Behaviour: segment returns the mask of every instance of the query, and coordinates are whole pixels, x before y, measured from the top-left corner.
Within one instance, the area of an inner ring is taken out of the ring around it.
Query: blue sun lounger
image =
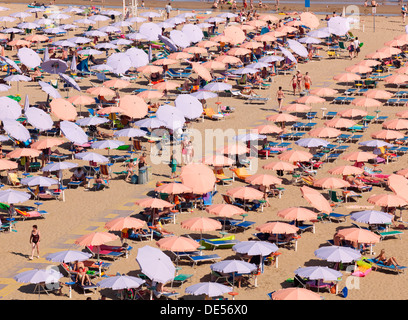
[[[221,246],[232,246],[240,242],[241,241],[235,240],[218,240],[206,239],[201,240],[206,244],[207,244],[215,250],[217,248]]]
[[[211,255],[191,255],[187,257],[192,261],[193,266],[197,265],[200,262],[209,262],[207,261],[216,262],[214,261],[222,258],[217,254],[213,254]]]
[[[397,267],[393,265],[386,265],[381,261],[376,260],[378,259],[366,259],[365,261],[375,265],[374,267],[379,268],[385,270],[393,271],[399,273],[397,274],[405,273],[406,266],[399,266]]]

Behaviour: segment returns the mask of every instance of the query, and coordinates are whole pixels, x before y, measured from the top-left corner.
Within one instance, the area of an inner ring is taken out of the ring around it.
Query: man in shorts
[[[304,78],[303,77],[304,82],[305,90],[309,91],[310,89],[310,87],[312,83],[310,76],[309,77],[308,72],[306,72]]]

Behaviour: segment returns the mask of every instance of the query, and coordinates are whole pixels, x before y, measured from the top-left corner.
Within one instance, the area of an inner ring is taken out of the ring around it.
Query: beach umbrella
[[[3,119],[3,127],[7,134],[16,139],[23,142],[28,141],[31,137],[29,131],[20,123],[15,120],[7,119]]]
[[[162,30],[157,24],[150,22],[146,23],[143,23],[140,27],[138,32],[146,36],[147,40],[151,41],[155,41],[158,40],[158,36],[162,34]]]
[[[339,128],[349,128],[354,126],[358,124],[355,121],[347,119],[341,118],[334,118],[330,120],[329,120],[324,123],[324,125],[328,127]]]
[[[128,128],[126,129],[122,129],[115,132],[114,135],[118,137],[128,137],[132,138],[137,137],[141,137],[146,135],[146,131],[140,129],[134,128]]]
[[[56,99],[62,98],[61,97],[61,96],[57,90],[51,85],[50,84],[43,81],[39,81],[38,83],[40,84],[42,90],[52,97]]]
[[[349,72],[356,73],[358,73],[363,74],[372,72],[372,68],[371,67],[358,64],[351,66],[346,68],[345,70]]]
[[[222,228],[222,224],[217,220],[205,217],[193,217],[195,218],[190,218],[185,220],[181,222],[181,227],[185,229],[188,229],[192,231],[200,231],[201,235],[200,239],[202,239],[202,233],[206,231],[212,231],[217,230]]]
[[[49,59],[41,64],[41,68],[46,72],[53,74],[56,74],[63,73],[67,70],[68,66],[66,62],[60,59]]]
[[[47,136],[47,138],[40,140],[37,141],[31,144],[31,148],[39,150],[50,148],[60,145],[65,142],[64,141],[63,139],[55,138],[48,138]]]
[[[330,189],[345,188],[350,187],[350,183],[349,183],[346,181],[338,178],[330,177],[324,177],[326,178],[321,178],[316,180],[313,184],[313,186],[320,187],[326,189]]]
[[[96,22],[92,20],[89,19],[89,18],[86,18],[82,19],[74,20],[74,23],[81,24],[89,25],[93,25],[97,23]]]
[[[236,56],[244,56],[251,53],[251,50],[249,49],[237,47],[231,49],[226,52],[227,55]]]
[[[223,91],[232,89],[232,85],[222,82],[214,82],[208,84],[203,87],[204,90],[216,92],[223,92]]]
[[[232,291],[232,287],[227,286],[219,283],[213,282],[202,282],[195,284],[188,287],[185,290],[186,293],[197,296],[198,295],[205,295],[211,298],[212,297],[216,297],[221,296],[224,294]]]
[[[330,88],[318,88],[316,89],[312,90],[311,89],[310,94],[322,97],[326,97],[333,96],[338,93],[338,91]]]
[[[235,215],[239,215],[244,214],[247,212],[241,208],[234,205],[228,204],[214,204],[209,206],[205,209],[207,212],[218,216],[228,218],[226,217],[231,217]]]
[[[223,63],[218,61],[212,60],[204,63],[201,65],[208,69],[213,70],[225,70],[226,68],[226,64]]]
[[[153,18],[160,17],[160,14],[156,12],[144,12],[140,13],[140,16],[149,18]]]
[[[288,162],[284,162],[280,161],[281,162],[274,162],[268,163],[268,164],[263,166],[262,168],[268,170],[283,171],[287,171],[292,172],[298,167]]]
[[[41,131],[51,130],[53,126],[54,123],[49,114],[40,109],[31,107],[25,110],[25,115],[27,119],[28,123],[29,123],[34,127],[40,130]],[[1,106],[0,109],[1,111]]]
[[[391,224],[393,219],[393,215],[381,211],[369,210],[364,210],[366,211],[361,211],[352,213],[350,217],[353,220],[361,223],[372,224]]]
[[[126,21],[133,23],[138,23],[146,21],[146,19],[141,17],[131,17],[125,20]]]
[[[225,274],[232,273],[233,277],[233,287],[234,285],[234,278],[236,273],[241,274],[246,274],[251,273],[257,270],[257,266],[254,264],[250,263],[240,260],[224,260],[219,262],[215,263],[210,266],[211,270]]]
[[[269,21],[274,22],[272,21],[277,21],[280,19],[270,14],[264,14],[260,16],[259,19],[260,20],[265,21]]]
[[[136,32],[135,33],[131,33],[126,35],[128,39],[133,40],[147,40],[147,36],[144,35],[140,33]]]
[[[256,256],[258,255],[263,256],[267,256],[274,252],[278,251],[278,247],[273,243],[262,241],[241,241],[233,246],[232,249],[234,251],[241,254],[245,254],[249,256]]]
[[[79,165],[75,163],[65,162],[57,162],[53,163],[50,163],[44,166],[41,170],[45,172],[50,172],[64,170],[73,168],[78,166]]]
[[[63,47],[70,47],[72,48],[78,46],[75,43],[67,40],[59,40],[61,41],[57,41],[53,43],[53,45]],[[46,61],[49,59],[44,59],[44,61]]]
[[[334,128],[325,127],[321,127],[321,128],[312,129],[309,133],[310,136],[322,138],[332,138],[337,137],[343,133],[339,130]]]
[[[32,186],[49,187],[53,185],[57,185],[59,184],[58,180],[57,180],[42,176],[35,176],[31,177],[24,178],[21,180],[21,184],[24,185]]]
[[[109,42],[102,42],[95,45],[96,50],[97,49],[117,49],[118,47],[118,46],[113,44]],[[91,69],[100,66],[98,65],[94,66],[92,66]],[[102,70],[104,70],[103,68]]]
[[[326,146],[330,143],[328,141],[318,138],[303,138],[305,139],[300,139],[294,143],[302,147],[311,148],[315,148],[325,146]]]
[[[15,120],[21,116],[21,107],[18,103],[18,102],[8,97],[0,97],[0,120],[8,119],[13,120]]]
[[[363,173],[364,171],[363,169],[353,166],[345,165],[347,166],[340,166],[329,170],[328,173],[338,175],[348,176],[349,175],[359,175]]]
[[[390,130],[382,129],[384,130],[381,130],[372,134],[371,135],[372,138],[378,139],[382,139],[387,141],[392,140],[400,139],[404,138],[404,134],[398,131]]]
[[[103,86],[111,88],[116,88],[120,89],[121,88],[125,88],[129,86],[130,86],[130,82],[126,80],[118,79],[111,79],[113,80],[109,80],[102,83]]]
[[[391,190],[398,196],[408,201],[408,195],[407,197],[408,187],[408,180],[400,174],[393,174],[388,177],[388,185]]]
[[[76,44],[85,44],[91,42],[92,40],[88,38],[79,36],[80,37],[76,37],[70,38],[67,40]]]
[[[256,228],[256,230],[257,230],[264,233],[277,234],[296,234],[299,229],[295,226],[287,223],[285,222],[281,222],[277,221],[279,222],[269,222],[261,225]]]
[[[402,51],[402,50],[398,48],[392,47],[386,46],[388,47],[385,47],[381,48],[375,51],[385,53],[392,55],[396,55],[401,53]]]
[[[29,193],[15,190],[11,189],[6,189],[8,190],[0,190],[0,200],[1,202],[11,204],[22,203],[30,199],[31,195]]]
[[[172,262],[170,258],[159,249],[149,246],[145,246],[138,249],[136,260],[140,266],[141,270],[150,280],[158,282],[163,284],[169,281],[174,279],[175,275],[175,267]]]
[[[121,96],[118,107],[124,110],[124,112],[123,113],[131,118],[136,119],[140,119],[145,117],[148,113],[148,107],[145,101],[141,98],[137,96],[131,95],[126,95],[122,97]]]
[[[0,159],[0,170],[10,170],[17,169],[18,167],[18,163],[13,161],[2,159]]]
[[[38,150],[30,148],[19,148],[9,152],[6,156],[6,157],[11,158],[30,157],[37,157],[39,156],[41,152]]]
[[[59,283],[59,281],[63,276],[61,273],[51,268],[45,269],[34,269],[22,272],[13,277],[14,280],[21,283],[39,284],[43,283],[47,284],[52,283]],[[41,289],[42,287],[38,286],[38,292],[40,298]]]
[[[308,221],[317,219],[317,214],[314,212],[308,209],[299,207],[293,207],[282,210],[281,210],[276,214],[279,216],[285,219],[293,221],[293,220],[300,221]]]
[[[219,96],[215,93],[209,91],[203,90],[199,90],[197,91],[189,94],[189,95],[198,99],[199,100],[205,100],[218,97]]]
[[[105,228],[110,230],[111,231],[120,231],[126,228],[129,229],[139,229],[144,227],[146,223],[145,221],[136,218],[130,217],[120,217],[110,221],[105,224]]]
[[[9,34],[13,33],[15,34],[18,33],[22,33],[23,31],[23,30],[16,28],[6,28],[8,29],[4,29],[0,32]]]
[[[180,177],[183,184],[192,189],[193,193],[198,194],[204,194],[213,190],[216,180],[214,173],[212,169],[206,165],[202,164],[192,163],[182,167]]]
[[[230,158],[220,155],[212,155],[201,158],[201,162],[204,164],[209,165],[216,167],[221,167],[232,166],[235,162]]]
[[[280,46],[279,45],[279,49],[283,54],[283,55],[289,59],[291,61],[295,63],[297,63],[297,60],[290,51]]]
[[[186,237],[180,236],[170,236],[172,237],[167,237],[163,238],[156,242],[156,244],[160,249],[165,250],[169,250],[173,252],[191,252],[197,250],[200,245],[200,243],[192,239]]]
[[[253,49],[261,48],[265,45],[261,44],[263,43],[257,42],[253,41],[255,42],[246,42],[240,45],[240,48]]]
[[[154,189],[156,192],[168,194],[176,194],[191,193],[192,191],[192,189],[186,186],[181,183],[166,183],[159,186]]]
[[[377,60],[373,60],[367,59],[369,60],[363,60],[358,63],[357,64],[365,66],[373,67],[381,64],[381,62]]]
[[[146,198],[138,200],[134,203],[144,208],[152,208],[157,209],[170,208],[174,207],[174,204],[171,203],[157,198]]]
[[[72,121],[76,119],[77,115],[77,112],[75,106],[74,106],[68,101],[64,99],[60,98],[59,99],[55,99],[51,101],[50,106],[51,112],[57,117],[62,120],[68,120]]]
[[[2,56],[0,56],[0,60],[1,59],[17,71],[17,72],[22,73],[21,69],[18,66],[14,61],[6,57]]]
[[[92,143],[91,147],[94,149],[108,149],[108,155],[110,149],[116,149],[121,146],[124,145],[124,142],[116,140],[100,140],[102,141],[97,141]]]
[[[333,79],[337,81],[344,82],[348,82],[346,83],[353,81],[362,79],[360,78],[362,77],[354,73],[341,73],[341,74],[334,76]]]
[[[285,113],[279,113],[274,115],[273,115],[266,118],[267,121],[280,122],[294,122],[298,120],[298,117]]]
[[[88,31],[83,34],[87,36],[88,37],[103,37],[108,36],[108,34],[99,30],[90,30],[92,31]]]
[[[5,92],[11,89],[11,87],[5,84],[0,84],[0,92]]]
[[[359,243],[370,244],[378,243],[379,242],[381,237],[373,232],[370,231],[365,229],[357,228],[346,228],[338,231],[338,235],[344,237],[345,240],[351,241]]]
[[[90,48],[86,49],[84,49],[76,52],[81,55],[90,55],[88,56],[95,55],[99,55],[103,53],[103,51],[100,51]]]
[[[266,33],[266,34],[259,35],[254,37],[254,40],[262,42],[272,42],[277,40],[277,38],[270,34]]]
[[[302,57],[306,57],[308,56],[308,52],[307,50],[302,44],[295,40],[289,39],[287,39],[288,44],[290,49],[297,54]]]
[[[139,279],[141,278],[131,276],[123,275],[119,275],[115,276],[111,276],[98,282],[97,286],[101,288],[110,288],[113,290],[122,290],[127,289],[138,288],[145,283],[145,280]]]
[[[406,178],[408,177],[408,169],[403,169],[398,171],[397,170],[396,174],[400,175]],[[0,169],[1,171],[3,167],[1,165],[1,161],[0,163]]]
[[[326,198],[318,191],[309,187],[305,186],[304,186],[300,188],[302,195],[312,206],[321,212],[323,212],[329,215],[332,211],[330,204]]]
[[[166,127],[172,130],[179,129],[177,128],[182,128],[185,122],[185,119],[183,113],[178,109],[173,106],[169,105],[161,105],[156,112],[156,117],[160,120],[164,122]]]
[[[179,30],[171,30],[170,33],[170,39],[174,44],[183,49],[188,47],[191,43],[190,37],[185,33]]]
[[[363,117],[367,115],[368,113],[365,111],[359,109],[355,109],[351,108],[349,109],[343,110],[337,113],[342,117],[347,118]]]
[[[212,76],[211,74],[205,67],[198,63],[193,62],[189,62],[192,66],[192,70],[196,73],[202,78],[207,81],[212,81]]]
[[[307,278],[311,280],[319,280],[334,281],[338,281],[339,278],[342,278],[342,273],[336,270],[329,268],[325,266],[312,266],[310,267],[305,267],[299,268],[295,270],[295,274],[303,278]]]
[[[358,151],[356,152],[349,153],[343,156],[342,159],[350,161],[363,162],[368,162],[368,161],[377,157],[375,154],[367,152]]]
[[[202,103],[196,98],[188,94],[180,94],[182,95],[178,95],[174,102],[175,103],[175,107],[180,110],[184,117],[188,119],[195,119],[201,116],[203,112],[203,110]]]
[[[75,240],[75,244],[82,246],[88,247],[91,246],[95,246],[98,248],[97,251],[97,259],[99,262],[99,258],[100,246],[108,242],[114,241],[115,240],[120,238],[118,236],[108,232],[92,232],[94,233],[87,234],[83,236],[82,236]]]
[[[324,246],[314,251],[315,256],[321,259],[325,260],[329,262],[335,262],[350,263],[359,259],[360,259],[361,255],[359,251],[352,248],[341,246]]]
[[[383,123],[382,127],[385,129],[400,130],[408,129],[408,119],[401,119],[397,118],[399,119],[392,119],[387,121]]]
[[[379,107],[383,104],[381,102],[375,99],[370,98],[366,97],[360,97],[362,98],[357,98],[352,101],[351,104],[356,106],[365,107]]]
[[[240,58],[232,56],[226,55],[221,55],[214,59],[216,61],[221,62],[225,64],[240,65],[242,64],[242,62]]]
[[[272,293],[271,299],[274,300],[322,300],[322,297],[318,295],[318,294],[310,290],[302,288],[284,288],[286,289],[281,289]]]
[[[326,100],[317,96],[311,95],[307,95],[295,100],[297,103],[310,104],[314,104],[325,103],[326,101]]]
[[[349,20],[343,17],[340,17],[336,16],[338,17],[333,17],[328,20],[327,25],[330,29],[333,29],[331,33],[332,33],[338,36],[344,36],[350,29],[350,25]]]
[[[402,74],[394,74],[384,79],[384,80],[386,83],[395,84],[399,85],[408,82],[408,75]]]
[[[279,157],[278,158],[283,161],[292,162],[298,162],[309,161],[313,156],[311,153],[303,151],[296,150],[292,150],[290,151],[286,151],[277,156]]]
[[[104,163],[109,162],[109,158],[103,156],[97,153],[91,152],[83,152],[75,154],[75,158],[82,160],[87,161],[98,163]]]
[[[252,185],[260,185],[265,186],[278,185],[282,184],[282,180],[274,176],[266,174],[256,174],[246,178],[245,181],[246,182]]]
[[[370,196],[367,200],[367,202],[383,207],[401,207],[407,205],[408,203],[405,199],[397,195],[393,194],[381,194],[377,195],[374,195]]]
[[[360,142],[359,144],[367,147],[380,148],[385,146],[386,147],[392,147],[393,145],[384,141],[376,140],[367,140],[369,141]]]
[[[110,96],[114,96],[116,95],[115,91],[112,90],[108,88],[104,87],[92,87],[88,89],[87,88],[86,92],[95,96],[105,96],[103,97]]]
[[[239,75],[250,74],[254,74],[259,72],[259,70],[254,68],[244,67],[245,68],[241,68],[236,70],[231,71],[231,73]]]
[[[14,74],[16,75],[11,75],[4,78],[5,81],[10,82],[17,82],[17,89],[19,92],[19,82],[22,81],[26,82],[31,81],[31,78],[20,74]]]
[[[203,41],[201,41],[196,44],[199,47],[207,48],[219,46],[219,43],[215,42],[216,41],[205,40]]]
[[[261,125],[254,128],[259,134],[279,134],[283,132],[282,128],[279,127],[275,125]]]
[[[319,26],[320,22],[316,15],[310,12],[302,12],[300,15],[300,21],[306,26],[312,29],[315,29]]]
[[[239,155],[246,154],[249,150],[245,144],[237,142],[239,143],[232,143],[234,144],[229,143],[228,145],[217,150],[218,153],[232,155]]]
[[[88,142],[88,136],[79,126],[72,122],[68,121],[61,121],[60,126],[62,132],[65,136],[66,138],[72,142],[80,145],[84,144]]]
[[[133,41],[132,40],[122,39],[117,39],[115,40],[114,40],[110,43],[117,45],[117,46],[124,45],[129,45],[133,43]]]
[[[29,68],[34,68],[40,65],[42,61],[41,60],[40,56],[33,50],[28,48],[20,48],[17,53],[17,55],[22,63],[25,65]]]
[[[117,53],[115,53],[108,57],[106,64],[111,67],[114,73],[119,74],[124,74],[132,65],[132,61],[128,54],[121,52]]]
[[[77,261],[85,261],[92,257],[92,255],[93,254],[84,252],[72,250],[64,250],[66,251],[61,251],[49,254],[46,256],[46,260],[54,262],[65,263],[69,263]]]
[[[267,136],[258,134],[259,133],[252,132],[247,134],[242,134],[234,136],[233,139],[233,140],[240,141],[251,141],[262,140],[267,138]]]
[[[245,187],[237,187],[230,189],[227,190],[226,194],[231,196],[231,197],[240,199],[245,200],[259,200],[263,199],[264,195],[264,193],[252,187],[248,187],[244,186]]]

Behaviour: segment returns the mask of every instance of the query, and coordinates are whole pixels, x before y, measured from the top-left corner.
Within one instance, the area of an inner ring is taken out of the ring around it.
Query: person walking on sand
[[[177,172],[177,161],[175,157],[175,149],[173,152],[170,160],[171,174],[170,178],[173,179],[176,177],[177,177],[176,170]]]
[[[358,57],[358,55],[360,51],[360,42],[357,36],[354,41],[353,41],[355,53],[355,57]]]
[[[296,74],[296,78],[297,86],[299,91],[299,95],[300,94],[302,86],[302,84],[303,76],[299,70],[298,70]]]
[[[304,82],[305,90],[309,91],[312,83],[311,78],[308,73],[309,72],[306,72],[304,77],[303,78]]]
[[[169,2],[166,6],[165,8],[167,16],[167,19],[171,18],[170,17],[170,13],[172,9],[171,3]]]
[[[32,249],[31,255],[29,259],[32,260],[34,255],[35,250],[37,250],[37,258],[39,258],[39,244],[41,236],[37,225],[33,225],[32,229],[33,228],[31,233],[29,242],[30,242]]]
[[[293,91],[293,95],[296,95],[297,82],[296,75],[293,75],[293,76],[291,80],[290,84],[292,87]]]
[[[403,23],[405,23],[407,11],[407,7],[404,3],[401,8],[401,12],[403,21]]]
[[[190,164],[192,162],[194,155],[194,150],[193,145],[191,141],[192,140],[188,141],[186,148],[187,155],[186,156],[186,164]]]
[[[284,91],[283,93],[282,87],[278,87],[280,88],[278,89],[276,97],[278,102],[279,107],[279,111],[281,111],[282,103],[282,101],[285,96]]]

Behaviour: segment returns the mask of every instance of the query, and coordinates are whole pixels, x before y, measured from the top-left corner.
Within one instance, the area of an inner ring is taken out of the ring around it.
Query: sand
[[[125,182],[121,179],[113,179],[110,183],[110,188],[99,192],[86,191],[82,188],[74,189],[67,189],[65,193],[66,201],[45,201],[41,208],[49,212],[45,219],[30,221],[20,221],[17,225],[17,232],[0,234],[1,249],[0,282],[5,285],[0,288],[0,296],[6,300],[14,299],[35,300],[39,297],[32,293],[33,285],[19,284],[12,279],[17,273],[33,268],[43,268],[51,264],[44,257],[49,253],[67,249],[82,249],[74,245],[74,241],[82,235],[95,231],[103,231],[104,224],[115,217],[130,215],[140,217],[141,208],[134,205],[134,201],[144,197],[154,189],[156,181],[169,180],[170,171],[167,164],[152,165],[152,179],[147,185],[133,185]],[[332,238],[337,229],[352,226],[349,218],[346,223],[317,223],[315,234],[308,232],[304,233],[298,243],[298,251],[280,248],[279,267],[267,266],[264,273],[258,277],[258,287],[244,287],[236,290],[239,294],[237,299],[267,300],[267,293],[289,286],[284,280],[294,277],[294,270],[301,266],[327,265],[326,262],[315,257],[313,252]],[[323,60],[298,65],[302,73],[309,72],[313,82],[312,88],[328,86],[341,91],[346,88],[331,80],[333,76],[363,59],[365,55],[382,47],[383,43],[405,32],[400,17],[377,17],[375,35],[372,28],[372,21],[370,17],[363,17],[364,29],[352,31],[364,44],[359,57],[350,61],[343,52],[342,57],[334,60],[328,59],[322,49]],[[259,91],[262,96],[272,98],[266,105],[246,104],[244,100],[227,97],[219,98],[223,105],[232,106],[237,110],[224,121],[218,122],[207,119],[203,122],[193,123],[192,128],[200,130],[217,128],[238,130],[251,128],[266,122],[264,118],[275,113],[277,104],[274,98],[278,87],[283,85],[286,95],[284,106],[297,98],[292,95],[289,86],[291,75],[275,77],[270,89]],[[350,277],[346,272],[338,287],[350,286],[349,299],[368,299],[377,300],[404,299],[407,294],[407,277],[373,270],[366,278]],[[282,199],[270,198],[271,207],[265,208],[263,212],[249,212],[247,220],[256,222],[255,226],[270,221],[283,220],[275,213],[285,208],[295,206],[311,206],[302,198],[299,188],[285,183],[285,190]],[[140,272],[139,266],[135,260],[137,248],[147,245],[156,247],[155,241],[142,243],[129,241],[133,249],[128,258],[113,262],[108,274],[124,273],[130,275],[135,275]],[[406,233],[401,240],[393,239],[382,241],[373,248],[376,253],[385,248],[387,256],[396,256],[401,265],[408,265],[408,257],[406,253]],[[193,268],[187,263],[181,261],[182,273],[194,274],[190,281],[174,289],[184,297],[184,289],[189,285],[210,279],[210,263],[205,263]],[[20,94],[24,99],[25,93],[29,94],[31,104],[46,100],[46,95],[35,83],[21,83],[18,93],[15,84],[7,94]],[[40,258],[29,262],[28,257],[30,253],[29,237],[32,224],[37,224],[42,235]],[[180,222],[191,217],[211,215],[203,211],[197,209],[190,213],[178,214],[176,224],[169,224],[164,227],[178,235],[189,233],[180,227]],[[349,107],[326,103],[322,105],[313,105],[312,111],[318,111],[317,127],[322,126],[324,121],[321,117],[321,108],[326,107],[328,111],[339,111]],[[398,162],[380,166],[384,173],[389,174],[406,167],[408,156],[398,157]],[[317,178],[328,176],[327,171],[335,166],[349,164],[339,158],[335,163],[325,163],[318,172]],[[363,194],[362,198],[350,205],[371,206],[366,200],[370,194],[392,191],[374,187],[372,192]],[[382,106],[381,115],[393,118],[403,107]],[[381,124],[370,124],[369,129],[363,133],[362,141],[371,139],[370,134],[381,129]],[[255,232],[255,228],[236,234],[237,240],[247,240]],[[224,259],[236,257],[232,249],[214,251]],[[218,185],[214,203],[222,203],[221,194],[225,193],[228,187]],[[116,299],[115,294],[110,290],[102,290],[91,297],[96,300],[102,293],[110,299]],[[123,94],[139,87],[147,87],[143,78],[133,83],[130,89],[124,89]],[[262,166],[274,160],[270,158],[266,160],[259,160],[258,173],[276,174],[263,170]],[[337,206],[336,212],[345,214],[350,213],[349,204]],[[327,300],[342,299],[338,296],[325,292],[321,295]],[[90,86],[89,79],[85,78],[78,83],[84,90]],[[12,5],[13,11],[26,11],[26,5]],[[51,294],[42,298],[54,300],[68,299]],[[86,298],[74,290],[72,299],[79,300]],[[124,170],[119,163],[112,167],[112,172]],[[350,152],[358,149],[358,144],[348,144]],[[83,27],[75,32],[70,32],[67,37],[81,34]],[[219,237],[219,232],[210,232],[204,236]],[[70,172],[64,172],[64,180],[69,178]],[[10,57],[16,53],[7,51],[6,55]],[[119,245],[120,241],[113,241],[110,245]],[[301,150],[301,148],[292,143],[292,148]],[[385,89],[396,92],[396,88],[389,87]],[[77,94],[72,89],[67,96]],[[95,150],[102,154],[106,154],[106,150]],[[233,186],[245,185],[236,181]],[[26,205],[32,205],[35,201],[29,200]],[[11,149],[11,145],[4,145],[4,149]],[[77,160],[71,160],[82,165],[86,164]],[[62,293],[67,294],[68,290],[65,286]],[[231,172],[227,169],[225,174],[232,176]],[[382,82],[377,88],[385,88]],[[60,146],[61,152],[69,152]],[[369,109],[369,114],[374,114],[374,110]],[[149,151],[149,144],[144,144]],[[69,280],[63,277],[62,282]],[[407,216],[404,211],[403,220]],[[56,77],[51,75],[48,80]],[[215,106],[210,100],[209,104]],[[33,17],[26,20],[32,21]]]

